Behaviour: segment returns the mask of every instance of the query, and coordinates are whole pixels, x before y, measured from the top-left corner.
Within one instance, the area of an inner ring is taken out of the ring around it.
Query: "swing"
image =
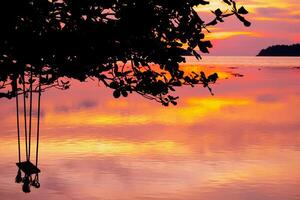
[[[30,192],[30,185],[35,186],[33,187],[39,188],[40,186],[38,175],[41,171],[38,167],[39,140],[40,126],[39,128],[40,119],[41,85],[40,80],[38,86],[38,108],[37,119],[36,148],[36,152],[35,165],[31,161],[31,144],[32,122],[32,110],[33,90],[32,88],[33,86],[32,71],[29,79],[30,85],[29,91],[26,91],[25,84],[25,75],[22,76],[22,83],[23,87],[22,92],[23,92],[24,124],[24,136],[25,146],[26,154],[25,152],[26,160],[22,162],[21,153],[21,144],[20,140],[21,138],[20,131],[19,108],[19,100],[18,95],[17,82],[15,82],[16,100],[17,127],[18,139],[18,163],[16,163],[18,170],[17,175],[15,179],[16,183],[23,183],[22,189],[26,193]],[[26,100],[27,96],[27,92],[29,92],[29,127],[27,127],[27,110],[26,106],[27,104]],[[26,175],[22,178],[22,171]],[[32,175],[35,175],[35,177],[32,181]],[[41,80],[41,74],[39,78]]]

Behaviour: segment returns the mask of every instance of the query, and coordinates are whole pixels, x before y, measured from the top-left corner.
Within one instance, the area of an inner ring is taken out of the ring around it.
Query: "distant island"
[[[277,45],[271,46],[265,49],[261,50],[257,56],[300,56],[300,44],[295,44],[291,45]]]

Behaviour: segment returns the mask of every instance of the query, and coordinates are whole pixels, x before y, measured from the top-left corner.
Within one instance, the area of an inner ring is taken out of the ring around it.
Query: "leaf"
[[[195,2],[198,2],[198,4],[205,5],[209,4],[209,2],[204,0],[199,0]]]
[[[119,84],[116,82],[111,82],[109,86],[110,88],[115,89],[119,88]]]
[[[205,53],[209,53],[209,52],[208,48],[212,48],[212,45],[210,41],[200,41],[198,46],[201,52]]]
[[[169,107],[169,103],[164,101],[163,100],[162,105],[163,105],[167,107],[168,105]]]
[[[175,91],[175,89],[173,87],[169,86],[169,88],[171,91]]]
[[[215,83],[216,82],[218,78],[218,74],[216,73],[209,75],[208,78],[209,81]]]
[[[251,23],[245,19],[245,18],[238,14],[236,14],[237,18],[242,22],[243,22],[244,26],[248,27],[251,26]]]
[[[231,5],[231,1],[227,0],[224,0],[222,1],[229,5]]]
[[[177,102],[175,101],[171,101],[171,102],[175,107],[177,104]]]
[[[127,91],[123,90],[121,92],[122,96],[127,97],[128,95]]]
[[[199,54],[194,50],[192,51],[194,56],[195,56],[197,60],[201,59],[201,55]]]
[[[213,12],[217,17],[218,17],[222,15],[222,11],[219,9],[218,9]]]
[[[242,7],[238,9],[238,13],[241,14],[245,14],[243,15],[248,14],[248,12],[242,5]]]
[[[182,83],[179,81],[172,83],[173,86],[178,86],[178,87],[182,86]]]
[[[121,94],[119,90],[115,90],[113,93],[114,98],[118,98],[122,95]]]

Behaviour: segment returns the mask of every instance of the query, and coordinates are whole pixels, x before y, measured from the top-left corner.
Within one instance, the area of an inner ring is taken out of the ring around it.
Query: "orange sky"
[[[208,36],[208,39],[212,39],[214,47],[211,51],[211,55],[256,55],[259,51],[261,49],[274,44],[291,44],[300,42],[300,8],[299,1],[295,0],[275,0],[271,1],[263,0],[237,0],[237,3],[246,7],[250,13],[246,18],[252,22],[250,29],[245,27],[235,19],[227,19],[225,23],[217,25]],[[196,8],[200,15],[206,19],[210,19],[211,14],[209,14],[210,10],[215,10],[216,8],[220,8],[224,11],[229,8],[220,0],[211,0],[209,6],[198,8]]]

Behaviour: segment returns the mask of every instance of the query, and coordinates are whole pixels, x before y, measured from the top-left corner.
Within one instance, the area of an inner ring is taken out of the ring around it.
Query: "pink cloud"
[[[290,44],[300,42],[300,37],[298,33],[300,32],[300,26],[296,26],[300,21],[299,14],[300,6],[293,0],[268,2],[256,0],[245,2],[238,2],[247,8],[249,8],[250,14],[246,17],[252,22],[252,26],[248,28],[244,27],[238,20],[233,17],[230,19],[226,19],[225,23],[219,23],[216,30],[212,30],[216,36],[231,32],[231,36],[213,40],[214,47],[211,51],[211,55],[256,55],[261,49],[274,44]],[[207,22],[212,16],[207,12],[200,11],[199,13]],[[233,34],[233,32],[238,33],[236,32],[244,33],[246,32],[250,34]]]

